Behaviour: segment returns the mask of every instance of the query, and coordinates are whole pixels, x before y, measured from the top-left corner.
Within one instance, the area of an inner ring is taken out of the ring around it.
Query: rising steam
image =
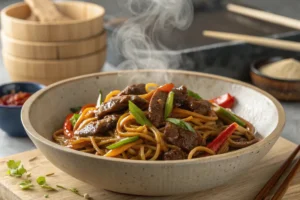
[[[122,63],[117,67],[120,69],[160,69],[177,68],[181,62],[181,58],[180,54],[170,52],[168,48],[161,42],[161,38],[166,37],[171,37],[174,29],[183,30],[187,29],[193,21],[193,5],[191,0],[127,0],[125,1],[121,1],[133,16],[127,21],[115,32],[114,39],[119,52],[125,59],[126,61]]]

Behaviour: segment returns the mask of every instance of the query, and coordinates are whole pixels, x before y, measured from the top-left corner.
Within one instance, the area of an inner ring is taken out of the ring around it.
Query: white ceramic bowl
[[[60,169],[74,177],[96,187],[122,193],[154,196],[179,194],[199,191],[215,187],[223,184],[245,172],[259,161],[272,147],[280,135],[285,123],[285,116],[283,108],[277,100],[267,93],[248,84],[234,80],[222,77],[200,73],[180,71],[147,70],[149,71],[129,71],[106,73],[100,73],[83,76],[56,83],[37,93],[30,98],[22,108],[22,122],[31,139],[47,158],[51,162]],[[238,102],[234,110],[237,114],[253,123],[263,138],[260,142],[241,150],[219,155],[191,160],[169,161],[138,161],[107,158],[68,149],[52,142],[52,132],[62,126],[64,118],[72,107],[96,101],[99,89],[106,93],[114,89],[122,89],[130,83],[155,82],[162,84],[170,81],[177,85],[184,84],[189,88],[197,92],[205,98],[211,98],[229,92],[237,98]]]

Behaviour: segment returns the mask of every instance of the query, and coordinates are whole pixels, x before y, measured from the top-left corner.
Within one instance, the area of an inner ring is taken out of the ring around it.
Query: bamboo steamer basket
[[[16,39],[25,41],[46,42],[55,42],[79,40],[92,37],[103,32],[103,19],[105,12],[104,8],[98,5],[85,2],[74,1],[70,2],[57,2],[56,4],[59,11],[63,14],[74,19],[70,21],[47,23],[48,24],[33,21],[25,20],[31,15],[31,11],[28,5],[24,3],[17,3],[7,7],[1,11],[1,18],[2,28],[5,34],[10,37]]]
[[[106,57],[106,47],[103,49],[95,53],[85,56],[77,58],[72,59],[56,60],[38,60],[24,59],[13,56],[3,51],[3,58],[4,64],[10,76],[13,81],[24,81],[37,82],[46,85],[68,78],[91,73],[99,72],[102,68],[104,64]]]
[[[8,36],[3,32],[1,33],[2,39],[2,45],[5,52],[11,55],[16,57],[28,59],[47,60],[59,60],[63,59],[74,58],[83,56],[99,51],[106,46],[106,33],[104,32],[93,37],[86,39],[77,41],[65,42],[31,42],[19,40],[12,38]]]

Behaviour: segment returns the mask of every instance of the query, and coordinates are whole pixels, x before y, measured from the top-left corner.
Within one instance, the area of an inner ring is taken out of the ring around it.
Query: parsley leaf
[[[52,191],[56,191],[57,190],[46,183],[46,178],[43,176],[41,176],[37,178],[36,181],[42,188]]]
[[[195,131],[192,126],[188,123],[182,120],[173,118],[167,118],[166,121],[170,122],[180,127],[195,133]]]
[[[92,200],[90,199],[92,199],[87,193],[83,194],[82,194],[77,190],[79,189],[73,188],[67,188],[60,185],[56,185],[56,187],[66,190],[68,190],[76,194],[77,195],[78,195],[86,199]]]
[[[9,160],[7,163],[8,168],[13,169],[17,169],[21,163],[21,161],[19,161]]]
[[[24,190],[32,189],[33,185],[30,180],[26,180],[22,181],[19,185],[23,191]]]
[[[42,185],[46,183],[46,181],[45,177],[41,176],[36,179],[36,180],[39,185]]]
[[[21,177],[23,174],[27,172],[27,171],[21,163],[21,161],[19,161],[9,160],[7,163],[8,168],[9,168],[7,172],[8,175],[16,177]]]

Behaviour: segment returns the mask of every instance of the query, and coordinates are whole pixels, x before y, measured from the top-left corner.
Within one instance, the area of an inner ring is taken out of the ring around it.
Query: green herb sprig
[[[22,177],[23,174],[27,172],[27,171],[21,163],[21,161],[19,161],[9,160],[7,163],[8,168],[9,168],[7,172],[8,175],[15,177]]]
[[[23,181],[19,184],[19,185],[22,190],[27,190],[32,189],[34,185],[32,184],[31,180],[25,180]]]
[[[182,128],[190,131],[194,133],[195,133],[195,131],[192,126],[188,123],[182,120],[174,118],[167,118],[166,121],[170,122]]]
[[[41,187],[50,191],[58,191],[56,189],[47,184],[46,179],[44,176],[39,176],[36,180],[36,181]]]

